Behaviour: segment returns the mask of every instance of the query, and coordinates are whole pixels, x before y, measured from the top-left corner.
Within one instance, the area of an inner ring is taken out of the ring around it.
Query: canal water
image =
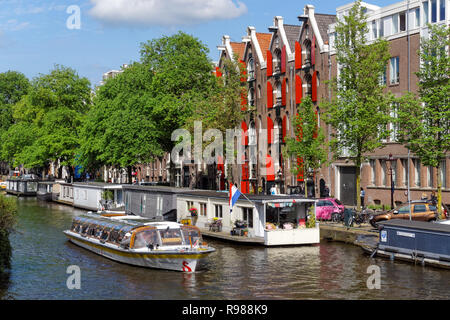
[[[72,217],[85,212],[68,206],[42,202],[34,198],[18,198],[19,209],[18,222],[15,233],[11,235],[13,250],[12,268],[9,275],[0,279],[0,299],[143,299],[175,300],[180,299],[243,299],[399,299],[450,299],[450,271],[367,257],[359,247],[340,243],[324,242],[316,246],[267,248],[252,246],[242,246],[206,239],[217,251],[210,256],[208,269],[194,274],[141,268],[118,263],[94,254],[67,241],[62,231],[70,226]],[[68,278],[67,267],[77,265],[81,271],[81,288],[69,290],[66,284]],[[373,284],[367,271],[372,264],[380,269],[380,289],[369,289],[367,283]]]

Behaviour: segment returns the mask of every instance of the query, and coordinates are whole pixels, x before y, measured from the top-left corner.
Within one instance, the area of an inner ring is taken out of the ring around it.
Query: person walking
[[[364,202],[365,194],[365,190],[361,187],[360,195],[361,203],[361,208],[364,208]]]

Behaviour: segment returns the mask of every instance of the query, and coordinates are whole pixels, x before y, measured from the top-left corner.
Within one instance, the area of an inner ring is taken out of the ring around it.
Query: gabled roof
[[[300,37],[301,27],[300,25],[294,25],[284,24],[283,26],[285,31],[289,46],[292,53],[295,49],[295,41],[298,41],[299,37]]]
[[[335,23],[336,21],[336,15],[325,14],[321,14],[315,13],[315,16],[319,30],[321,36],[324,42],[324,43],[328,43],[329,40],[327,30],[329,25]]]
[[[264,61],[266,61],[267,57],[267,50],[269,50],[271,40],[272,36],[272,33],[258,33],[257,31],[256,35],[258,42],[264,58]]]
[[[243,60],[244,56],[245,47],[245,43],[241,42],[230,42],[231,47],[233,51],[233,54],[238,54],[239,58],[239,60]]]

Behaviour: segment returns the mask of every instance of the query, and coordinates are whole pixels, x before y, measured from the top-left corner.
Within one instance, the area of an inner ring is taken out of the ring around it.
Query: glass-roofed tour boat
[[[89,213],[74,217],[70,230],[63,231],[71,242],[105,257],[120,262],[138,266],[187,272],[193,272],[204,268],[207,256],[216,250],[202,241],[200,230],[196,227],[184,225],[174,222],[149,220],[143,217],[131,215],[116,215]]]

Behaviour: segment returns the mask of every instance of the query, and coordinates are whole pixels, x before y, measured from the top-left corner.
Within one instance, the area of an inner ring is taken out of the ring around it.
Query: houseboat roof
[[[176,193],[180,193],[190,191],[192,190],[188,188],[181,188],[165,186],[161,186],[155,185],[157,186],[141,185],[123,185],[123,189],[126,190],[131,190],[147,192],[157,192]]]
[[[445,224],[441,223],[434,223],[421,221],[411,220],[394,219],[386,221],[378,223],[384,227],[388,227],[413,229],[417,229],[436,232],[441,232],[450,233],[450,225]]]
[[[120,184],[115,184],[99,182],[77,182],[72,184],[75,187],[80,187],[100,189],[118,189],[122,188],[122,185]]]
[[[302,202],[315,202],[318,200],[310,198],[306,198],[300,195],[266,195],[244,194],[248,199],[255,202],[267,203],[272,202],[291,202],[295,201]],[[180,191],[179,196],[198,197],[216,198],[223,199],[229,199],[229,191],[222,191],[200,190],[190,190],[188,191]],[[240,200],[245,200],[245,197],[240,197]]]

